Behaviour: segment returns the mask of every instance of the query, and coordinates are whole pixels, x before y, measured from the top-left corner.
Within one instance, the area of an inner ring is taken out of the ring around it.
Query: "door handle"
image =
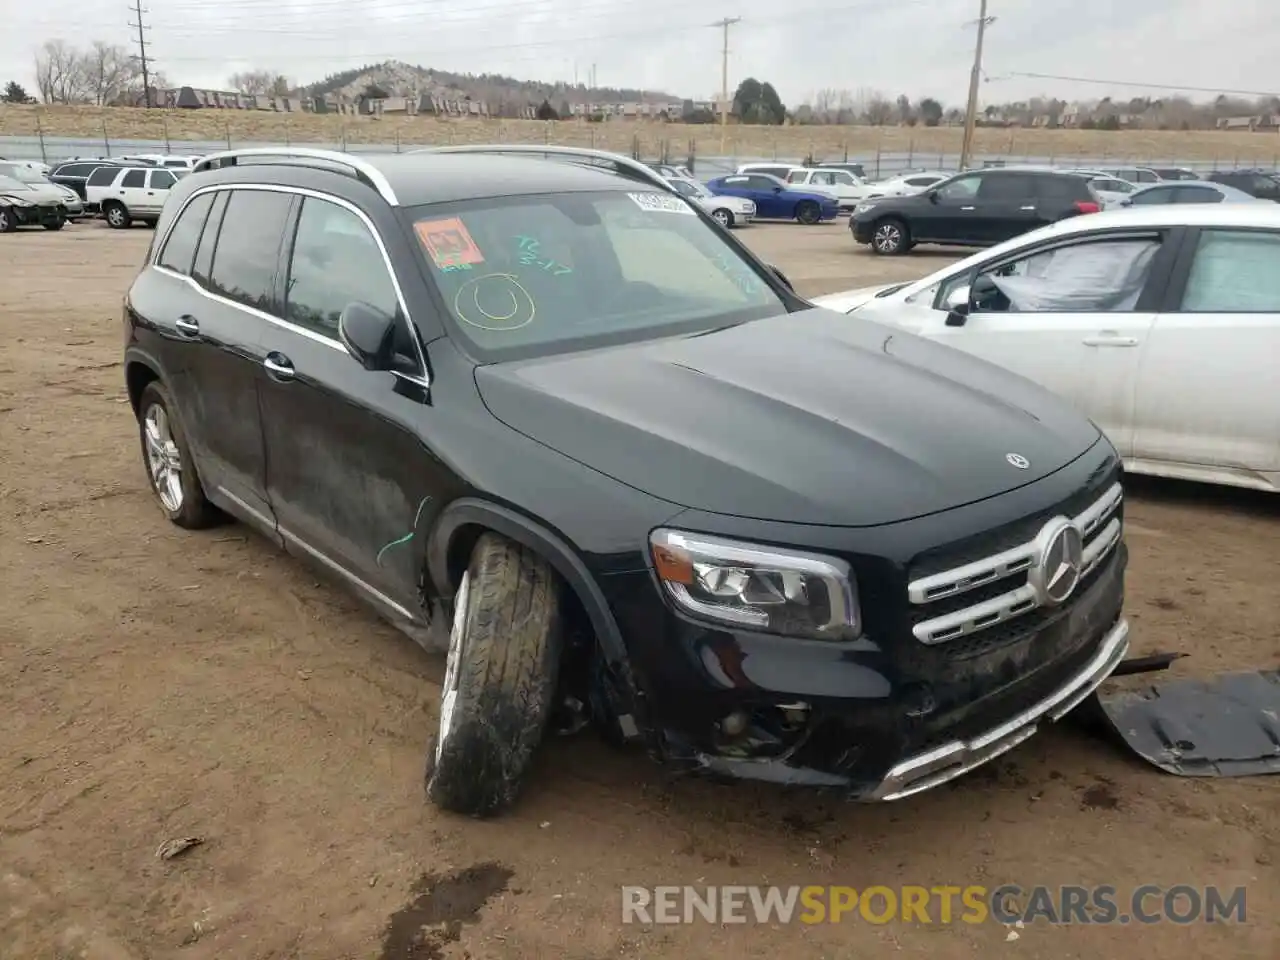
[[[1138,345],[1139,341],[1136,337],[1121,336],[1115,333],[1105,332],[1100,334],[1083,338],[1083,344],[1093,346],[1132,347]]]
[[[1032,211],[1036,210],[1036,206],[1034,205],[1025,205],[1020,207],[1020,211]]]
[[[972,211],[976,209],[974,206],[961,206],[960,209],[962,211]]]
[[[269,376],[278,381],[292,380],[296,373],[294,366],[288,358],[281,354],[274,352],[267,355],[262,363]]]
[[[199,332],[199,325],[197,320],[193,317],[189,315],[182,315],[175,321],[175,325],[180,332],[191,335],[197,335]]]

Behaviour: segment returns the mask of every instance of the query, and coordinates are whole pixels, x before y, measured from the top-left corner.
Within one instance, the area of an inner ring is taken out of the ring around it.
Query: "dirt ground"
[[[997,955],[1034,960],[1098,957],[1255,959],[1274,954],[1280,928],[1272,907],[1280,890],[1280,797],[1275,780],[1190,780],[1167,776],[1068,726],[1046,731],[987,769],[919,798],[871,808],[811,793],[672,777],[641,756],[610,750],[588,734],[548,742],[518,808],[492,823],[446,816],[425,804],[421,783],[424,744],[434,723],[442,662],[390,629],[342,591],[239,527],[190,534],[166,524],[148,492],[121,375],[120,301],[151,236],[145,228],[122,234],[85,224],[0,237],[0,732],[0,957],[15,960],[445,958],[474,960],[737,957],[846,958],[927,953],[938,960]],[[1280,499],[1170,484],[1133,482],[1129,502],[1129,614],[1138,651],[1186,650],[1177,677],[1273,665],[1280,659],[1277,595]],[[620,885],[723,884],[1111,884],[1125,892],[1143,883],[1248,886],[1247,924],[1069,927],[909,924],[623,926]],[[843,225],[751,227],[744,235],[810,294],[932,270],[947,261],[935,253],[882,262],[853,249]],[[191,836],[204,842],[170,861],[157,858],[159,844]]]

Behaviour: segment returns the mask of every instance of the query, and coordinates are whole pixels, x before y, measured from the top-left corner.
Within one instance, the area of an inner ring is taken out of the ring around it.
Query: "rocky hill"
[[[333,74],[318,82],[300,88],[297,92],[301,97],[330,95],[353,101],[363,96],[419,97],[431,95],[447,99],[471,99],[485,101],[492,105],[513,104],[540,104],[545,99],[559,110],[564,103],[607,102],[669,102],[680,98],[664,92],[626,88],[592,88],[582,84],[524,81],[496,74],[461,74],[427,68],[393,60]]]

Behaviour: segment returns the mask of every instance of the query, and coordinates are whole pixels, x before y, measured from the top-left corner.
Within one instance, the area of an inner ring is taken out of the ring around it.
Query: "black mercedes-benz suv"
[[[426,793],[444,808],[485,816],[511,803],[543,732],[553,721],[592,721],[612,739],[645,743],[660,759],[740,776],[835,787],[861,800],[900,798],[948,780],[1012,747],[1083,700],[1125,656],[1121,467],[1115,450],[1091,423],[1034,384],[958,351],[877,324],[814,308],[784,278],[638,162],[598,151],[534,147],[458,147],[365,158],[305,149],[245,150],[212,156],[171,190],[144,266],[125,298],[125,373],[149,479],[170,521],[194,529],[236,516],[287,550],[336,574],[419,643],[447,650],[438,725],[427,751]]]

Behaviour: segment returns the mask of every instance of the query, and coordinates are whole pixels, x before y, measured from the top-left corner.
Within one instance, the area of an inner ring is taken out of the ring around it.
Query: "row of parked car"
[[[1028,165],[984,168],[956,173],[910,194],[869,198],[855,205],[849,224],[854,241],[881,255],[903,255],[922,243],[968,246],[988,246],[1070,217],[1123,207],[1197,203],[1257,204],[1280,200],[1280,174],[1257,171],[1221,171],[1202,180],[1190,171],[1066,169]],[[1136,177],[1127,181],[1120,174]]]
[[[169,191],[178,179],[191,171],[198,157],[155,155],[134,155],[114,158],[74,158],[52,166],[41,162],[0,159],[0,232],[9,232],[21,226],[39,226],[57,231],[67,222],[86,216],[102,216],[111,227],[122,229],[139,220],[154,226]]]

